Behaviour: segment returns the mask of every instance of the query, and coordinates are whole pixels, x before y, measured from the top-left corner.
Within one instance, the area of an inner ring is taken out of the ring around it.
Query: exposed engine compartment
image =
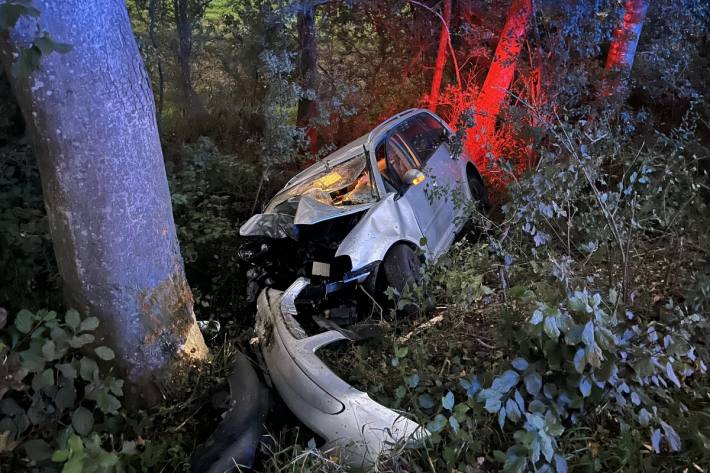
[[[364,283],[363,278],[353,277],[350,259],[346,256],[335,257],[336,252],[342,241],[359,221],[364,211],[308,225],[292,225],[289,238],[272,238],[263,236],[249,237],[239,250],[238,257],[249,265],[247,272],[248,285],[247,296],[250,303],[255,302],[260,292],[266,287],[284,291],[299,277],[310,279],[310,284],[304,288],[294,302],[298,313],[296,318],[308,332],[319,332],[324,329],[332,329],[334,324],[341,327],[348,326],[358,322],[358,305],[370,300],[359,286]]]

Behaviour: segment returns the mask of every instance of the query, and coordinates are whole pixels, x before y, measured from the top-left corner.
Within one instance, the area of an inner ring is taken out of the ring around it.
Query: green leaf
[[[501,406],[501,400],[498,398],[490,398],[485,401],[484,408],[490,413],[496,413],[500,410]]]
[[[79,454],[84,452],[84,444],[81,438],[73,433],[68,439],[67,443],[70,450],[74,454]]]
[[[527,463],[526,459],[514,455],[510,455],[512,456],[507,456],[503,469],[503,473],[522,473],[524,470]]]
[[[92,381],[98,378],[98,366],[96,362],[92,359],[86,357],[82,357],[80,361],[80,367],[79,371],[81,378],[87,381]]]
[[[104,346],[102,346],[95,348],[95,352],[99,358],[105,361],[109,361],[114,359],[115,355],[112,349],[108,347]]]
[[[585,349],[581,348],[575,353],[574,360],[574,365],[577,372],[581,374],[583,372],[586,365],[586,354]]]
[[[56,365],[57,368],[63,376],[69,379],[75,379],[77,376],[77,371],[75,367],[69,363],[64,363]]]
[[[94,423],[94,418],[93,414],[89,410],[84,407],[78,407],[72,415],[72,426],[79,435],[86,436],[92,431]]]
[[[420,380],[419,375],[415,373],[416,374],[410,375],[412,376],[407,377],[406,381],[408,386],[413,389],[417,387],[419,384]]]
[[[111,414],[115,414],[121,406],[120,402],[117,398],[110,394],[104,391],[103,391],[98,394],[96,401],[98,406],[102,412]]]
[[[579,388],[581,393],[583,397],[587,397],[591,394],[592,384],[591,380],[588,376],[583,376],[580,381]]]
[[[594,337],[594,325],[592,321],[588,321],[583,330],[582,335],[582,341],[587,347],[591,347],[594,343],[595,338]]]
[[[87,456],[83,453],[78,455],[72,455],[70,459],[63,465],[62,473],[83,473],[84,460]]]
[[[35,38],[33,45],[39,48],[40,52],[44,55],[49,54],[54,51],[54,47],[53,42],[48,33],[45,33],[43,36]]]
[[[544,321],[544,331],[550,338],[555,339],[559,337],[560,331],[557,325],[557,320],[555,316],[547,316]]]
[[[401,399],[405,396],[407,391],[406,390],[405,386],[400,385],[400,386],[397,387],[395,391],[395,396],[397,399]]]
[[[99,325],[99,321],[98,318],[94,317],[88,317],[81,322],[79,329],[79,331],[92,331],[96,329]]]
[[[48,361],[54,361],[57,357],[56,349],[55,351],[56,346],[53,340],[47,340],[42,347],[42,351],[44,358]]]
[[[69,345],[73,348],[77,349],[94,342],[95,338],[94,335],[87,333],[82,334],[77,336],[72,337],[69,341]]]
[[[22,309],[18,312],[15,319],[14,324],[17,330],[22,333],[26,334],[30,332],[32,328],[33,324],[33,319],[34,315],[30,311]]]
[[[22,443],[26,454],[29,459],[36,462],[40,462],[51,458],[53,452],[51,448],[47,442],[43,440],[39,439],[35,439]]]
[[[409,351],[409,349],[406,345],[401,347],[397,347],[395,351],[395,356],[398,358],[402,358],[406,357]]]
[[[457,419],[456,419],[453,415],[449,417],[449,424],[451,428],[454,433],[458,433],[460,426],[460,425]]]
[[[54,372],[52,368],[48,368],[40,374],[34,376],[32,380],[32,387],[34,391],[39,391],[50,386],[54,385]]]
[[[73,407],[76,401],[77,394],[73,381],[71,384],[67,384],[59,389],[54,399],[54,403],[57,409],[61,412],[69,409]]]
[[[452,411],[454,407],[455,401],[454,395],[450,390],[446,395],[442,397],[441,402],[443,408],[449,411]]]
[[[542,386],[542,379],[540,374],[536,372],[531,372],[524,377],[524,381],[525,387],[528,393],[534,396],[538,394]]]
[[[434,402],[431,396],[430,395],[425,393],[426,394],[421,394],[418,398],[418,402],[420,406],[421,407],[425,409],[429,409],[433,407],[434,406]]]
[[[68,450],[58,450],[53,453],[51,457],[52,461],[62,463],[66,461],[69,457],[70,453]]]
[[[66,313],[65,320],[66,324],[71,328],[75,330],[80,326],[81,318],[79,312],[74,309],[69,309]]]
[[[433,421],[429,422],[426,427],[428,431],[434,433],[439,432],[448,424],[448,420],[444,415],[438,414]]]
[[[19,353],[22,363],[22,367],[33,373],[37,373],[43,370],[46,364],[43,356],[32,350],[26,350]]]

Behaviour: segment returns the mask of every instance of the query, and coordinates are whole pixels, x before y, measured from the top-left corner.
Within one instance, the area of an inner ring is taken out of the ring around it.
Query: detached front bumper
[[[295,313],[294,301],[300,291],[309,284],[308,279],[299,278],[284,292],[268,288],[262,291],[257,301],[257,334],[260,340],[261,349],[273,383],[290,410],[307,426],[327,441],[324,449],[333,449],[344,463],[356,467],[365,467],[374,463],[380,454],[385,453],[396,445],[420,441],[428,437],[429,432],[418,424],[372,400],[367,394],[354,388],[335,375],[315,354],[319,348],[347,338],[338,331],[327,331],[314,336],[307,336],[294,317]]]

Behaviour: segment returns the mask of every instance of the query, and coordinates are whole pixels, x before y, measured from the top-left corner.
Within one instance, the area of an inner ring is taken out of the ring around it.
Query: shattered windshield
[[[290,213],[288,209],[296,210],[292,205],[297,197],[306,196],[325,204],[337,207],[369,203],[376,200],[377,194],[368,168],[365,154],[360,154],[353,158],[333,166],[327,167],[322,171],[291,187],[276,195],[266,208],[266,212]]]

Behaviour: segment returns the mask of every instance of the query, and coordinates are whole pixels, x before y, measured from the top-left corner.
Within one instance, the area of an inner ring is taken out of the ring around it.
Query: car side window
[[[397,129],[400,134],[415,154],[421,163],[425,164],[436,151],[443,141],[448,132],[445,127],[429,114],[425,113],[420,113],[401,124]]]
[[[378,168],[385,182],[385,186],[403,192],[407,186],[404,183],[404,176],[409,169],[422,167],[414,155],[412,150],[401,135],[395,131],[388,136],[386,140],[377,147],[376,154],[378,164]]]

